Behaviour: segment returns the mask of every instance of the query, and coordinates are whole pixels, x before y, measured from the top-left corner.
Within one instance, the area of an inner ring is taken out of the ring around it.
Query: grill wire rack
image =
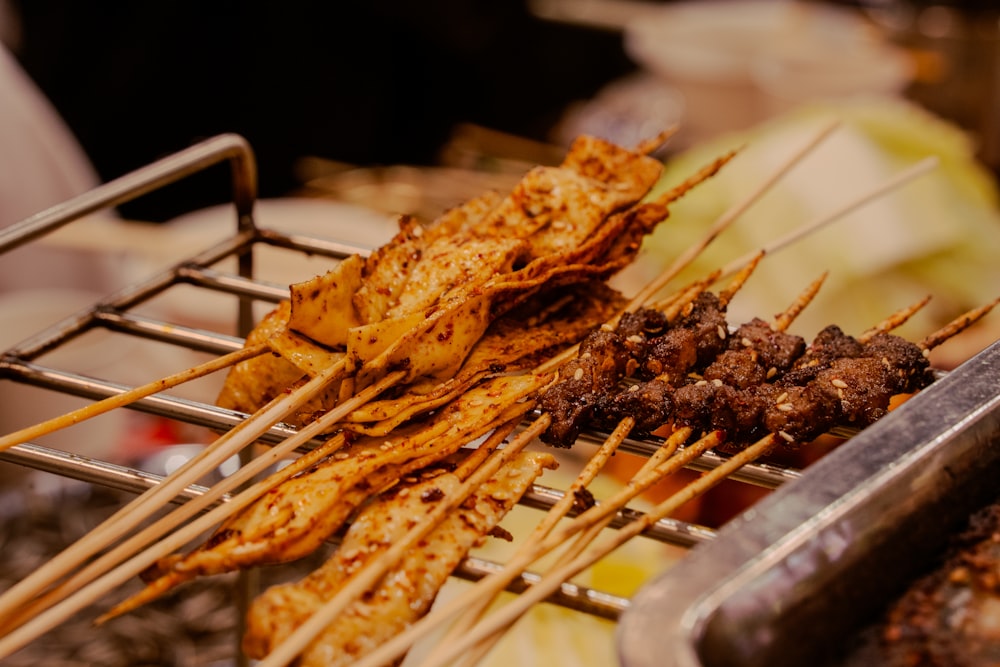
[[[315,236],[281,232],[256,225],[254,218],[257,185],[256,162],[250,145],[239,135],[227,134],[212,138],[139,169],[0,231],[0,256],[89,215],[119,205],[221,163],[230,164],[235,224],[232,236],[190,257],[180,259],[166,270],[129,285],[20,342],[0,356],[0,381],[22,383],[90,400],[102,399],[132,389],[128,384],[46,365],[44,355],[68,345],[91,330],[102,330],[211,355],[221,355],[239,349],[254,324],[255,304],[273,304],[288,296],[287,287],[256,279],[254,249],[263,246],[337,261],[352,254],[367,254],[370,248]],[[0,460],[67,478],[137,494],[161,482],[162,477],[149,472],[28,442],[0,452]],[[182,285],[231,296],[237,301],[235,334],[212,331],[141,314],[139,306]],[[203,402],[161,393],[137,401],[127,406],[131,410],[219,432],[232,428],[247,416]],[[548,601],[584,613],[616,621],[629,606],[628,599],[568,583]],[[646,538],[688,548],[713,540],[716,533],[712,528],[665,518],[643,534]],[[800,469],[756,461],[732,475],[731,479],[772,490],[803,475]],[[549,509],[563,494],[563,490],[535,484],[520,503],[537,509]],[[474,581],[500,568],[498,564],[470,556],[454,575]],[[661,445],[659,438],[629,439],[620,447],[625,452],[647,456]],[[258,440],[265,444],[279,442],[295,432],[292,427],[278,423]],[[690,466],[703,471],[717,467],[725,458],[709,451]],[[241,616],[254,583],[246,580],[236,607]],[[204,487],[191,485],[173,500],[178,503],[204,492]],[[538,578],[529,572],[510,586],[516,593]],[[637,510],[624,509],[611,526],[619,527],[637,515]],[[604,434],[586,431],[580,440],[600,443]],[[224,260],[236,262],[236,271],[217,268]]]

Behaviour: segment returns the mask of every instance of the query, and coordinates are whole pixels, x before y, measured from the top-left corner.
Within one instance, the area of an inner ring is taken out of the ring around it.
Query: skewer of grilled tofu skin
[[[437,592],[470,549],[491,533],[543,470],[557,467],[553,455],[541,452],[522,452],[487,482],[425,538],[398,566],[389,572],[377,588],[352,604],[302,655],[298,665],[348,665],[425,614],[437,596]],[[300,581],[271,587],[255,600],[248,615],[248,630],[243,643],[246,654],[261,659],[288,636],[372,558],[406,533],[427,511],[430,504],[439,502],[462,483],[455,473],[446,473],[398,485],[365,509],[352,524],[338,550],[324,565]]]

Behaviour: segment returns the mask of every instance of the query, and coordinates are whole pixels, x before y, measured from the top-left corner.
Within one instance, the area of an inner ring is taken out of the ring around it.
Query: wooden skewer
[[[285,478],[284,471],[275,474],[180,528],[69,596],[0,638],[0,658],[9,655],[65,620],[78,611],[144,570],[159,559],[180,548],[237,511],[247,506]],[[307,441],[375,395],[406,375],[404,370],[385,376],[380,383],[367,388],[372,394],[360,393],[354,400],[336,407],[302,430],[260,457],[256,458],[247,465],[254,465],[260,458],[262,467],[289,453],[302,442]],[[192,498],[186,505],[200,501]]]
[[[0,620],[16,615],[23,605],[112,542],[128,533],[143,521],[164,506],[184,488],[209,473],[226,460],[257,439],[269,428],[308,400],[340,375],[342,364],[337,364],[327,369],[294,391],[280,396],[249,418],[243,421],[158,484],[138,496],[93,530],[9,589],[0,598]]]
[[[990,303],[963,314],[953,320],[940,329],[926,336],[918,345],[926,351],[931,350],[972,325],[988,313],[1000,302],[1000,297]]]
[[[736,273],[727,287],[720,291],[718,295],[720,306],[724,307],[727,306],[753,273],[766,253],[763,250],[756,253],[744,266],[741,270]]]
[[[776,317],[771,327],[777,331],[786,331],[794,320],[812,301],[822,285],[828,276],[828,272],[824,272],[821,276],[811,283],[796,299],[787,309]]]
[[[634,426],[634,418],[625,418],[605,440],[595,454],[591,457],[562,497],[548,511],[526,539],[515,552],[515,556],[525,552],[547,536],[559,521],[563,519],[573,507],[577,494],[586,489],[604,467]],[[485,596],[478,604],[469,608],[452,626],[439,643],[446,644],[472,627],[485,612],[492,599]],[[428,659],[434,655],[432,651]],[[677,449],[675,443],[672,449]]]
[[[401,538],[359,570],[333,598],[326,602],[305,622],[261,661],[257,663],[259,667],[273,667],[287,665],[298,655],[355,600],[377,583],[405,554],[418,541],[428,534],[455,508],[548,426],[549,418],[544,414],[504,448],[493,453],[461,486],[458,492],[439,503]]]
[[[868,329],[858,336],[858,341],[862,343],[866,342],[879,333],[887,333],[901,326],[926,305],[931,300],[931,296],[929,295],[920,300],[892,314],[881,322]]]
[[[625,307],[625,312],[632,312],[647,303],[685,268],[726,229],[835,129],[839,126],[839,122],[831,122],[823,127],[804,145],[747,196],[720,216],[701,239],[687,248],[662,272],[637,292]],[[729,156],[709,165],[698,175],[666,193],[658,201],[664,205],[673,201],[723,166],[733,155]],[[554,369],[564,364],[578,352],[578,346],[573,346],[550,360],[547,368]],[[728,276],[740,268],[754,263],[754,257],[764,252],[758,251],[750,256],[728,266],[723,273]]]
[[[606,501],[593,507],[561,526],[533,548],[516,557],[512,557],[502,569],[482,579],[473,586],[443,605],[434,609],[425,617],[357,662],[355,667],[378,667],[399,657],[416,641],[477,602],[483,595],[495,595],[502,590],[534,561],[562,545],[571,537],[609,514],[613,514],[655,483],[655,479],[635,480]],[[719,433],[712,433],[687,446],[676,455],[680,465],[685,465],[708,449],[717,445],[721,440]],[[691,433],[690,428],[682,428],[671,435],[667,441],[684,442]]]
[[[659,149],[671,138],[678,132],[679,126],[675,124],[671,126],[662,132],[655,136],[640,142],[634,150],[638,153],[645,155],[650,155]]]
[[[464,480],[471,476],[506,439],[514,430],[520,422],[520,418],[498,427],[473,451],[461,462],[454,472],[459,479]]]
[[[937,166],[939,160],[931,156],[907,168],[851,201],[825,215],[819,217],[768,244],[764,249],[769,254],[776,252],[836,221],[864,205],[885,195]],[[726,276],[733,273],[749,259],[754,252],[727,265],[723,272]]]
[[[475,628],[448,646],[444,646],[439,659],[433,663],[428,662],[420,667],[439,667],[461,655],[483,639],[515,621],[535,604],[543,600],[554,592],[566,581],[593,564],[659,520],[666,517],[684,503],[701,494],[725,479],[736,470],[769,451],[774,445],[774,435],[769,435],[726,460],[723,464],[686,486],[658,505],[653,510],[618,530],[606,540],[592,547],[570,562],[554,569],[511,602],[487,618]],[[362,659],[354,667],[374,667],[377,663]]]
[[[633,310],[651,299],[654,294],[664,287],[682,270],[686,267],[728,227],[753,204],[761,198],[764,194],[839,126],[839,122],[832,122],[824,126],[787,160],[781,165],[742,200],[738,202],[719,217],[701,240],[685,249],[666,270],[637,293],[630,303],[628,309]],[[741,260],[739,266],[747,264],[747,260]]]
[[[446,646],[473,627],[482,616],[488,606],[497,597],[484,595],[482,600],[477,606],[476,613],[472,613],[472,609],[457,621],[447,635],[438,643],[438,647],[425,658],[425,663],[434,661],[442,645]],[[589,528],[585,529],[560,555],[553,567],[558,567],[572,561],[613,521],[615,515],[609,514]],[[660,480],[669,473],[665,472],[664,463],[675,453],[679,442],[669,441],[646,460],[641,468],[633,477],[640,480],[647,474],[658,474]],[[471,667],[481,660],[513,625],[513,623],[502,628],[470,649],[469,653],[464,657],[457,667]],[[614,449],[628,435],[635,423],[631,417],[625,417],[606,442],[613,442]],[[518,551],[522,551],[533,547],[533,543],[542,539],[556,522],[565,516],[565,510],[551,521],[548,529],[543,532],[540,525]],[[585,488],[592,481],[593,476],[580,487]],[[556,506],[546,515],[546,519],[553,515]]]
[[[0,451],[46,435],[132,403],[138,400],[212,373],[240,362],[260,355],[268,351],[267,345],[261,345],[243,348],[182,371],[87,405],[69,412],[0,437]]]

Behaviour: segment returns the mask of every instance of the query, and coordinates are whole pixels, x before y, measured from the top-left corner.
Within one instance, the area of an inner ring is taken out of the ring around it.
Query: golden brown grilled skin
[[[556,467],[554,457],[545,453],[522,453],[477,490],[462,506],[451,514],[388,573],[379,587],[355,602],[303,653],[299,665],[347,665],[384,642],[426,613],[447,578],[476,542],[489,534],[544,469]],[[255,600],[248,615],[248,631],[244,639],[244,649],[251,658],[263,658],[329,599],[365,564],[405,534],[433,505],[455,491],[461,482],[454,474],[448,473],[397,487],[363,511],[349,529],[339,549],[323,566],[299,582],[272,587]]]

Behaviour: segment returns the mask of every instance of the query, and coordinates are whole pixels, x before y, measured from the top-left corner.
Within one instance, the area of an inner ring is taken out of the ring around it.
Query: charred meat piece
[[[805,341],[802,337],[779,330],[775,330],[770,323],[758,318],[754,319],[740,326],[729,339],[729,350],[752,350],[757,355],[757,363],[771,374],[785,372],[802,356],[806,349]]]
[[[594,411],[594,424],[609,431],[613,430],[622,419],[630,417],[636,421],[631,433],[638,435],[647,435],[670,421],[673,410],[673,386],[663,380],[654,378],[650,381],[632,385],[626,389],[610,395],[600,400]]]
[[[776,433],[787,442],[809,442],[827,431],[835,424],[838,411],[837,396],[821,392],[810,383],[803,386],[769,386],[767,390],[759,389],[757,393],[762,403],[761,427],[766,431]]]
[[[843,332],[837,325],[829,325],[820,332],[804,352],[796,361],[793,367],[784,375],[784,381],[789,384],[803,385],[815,378],[818,373],[835,359],[861,357],[864,353],[864,347],[859,340]]]
[[[724,308],[715,293],[703,292],[683,310],[681,317],[660,335],[649,341],[647,354],[640,367],[640,378],[664,377],[677,385],[685,375],[710,363],[727,347],[728,325],[726,321]]]
[[[910,393],[928,386],[933,380],[929,362],[922,349],[917,345],[898,336],[885,333],[878,333],[865,343],[863,356],[879,359],[890,371],[893,376],[894,386],[897,393]]]
[[[697,334],[691,329],[679,327],[669,329],[662,335],[655,338],[647,344],[648,353],[641,363],[639,377],[645,379],[660,377],[678,384],[698,362],[698,347]]]
[[[886,414],[892,397],[897,393],[892,375],[887,367],[877,359],[863,357],[854,359],[839,359],[832,362],[828,368],[820,372],[810,384],[816,391],[826,396],[838,405],[837,423],[852,426],[867,426]]]
[[[705,370],[702,377],[708,381],[719,381],[727,385],[741,389],[744,389],[762,384],[768,379],[768,369],[759,363],[760,359],[756,352],[750,348],[743,349],[730,349],[725,351],[712,363]]]
[[[617,332],[624,337],[641,336],[647,339],[662,335],[669,325],[665,314],[659,310],[646,308],[641,308],[633,312],[626,312],[622,315],[616,328]]]
[[[761,417],[764,405],[758,393],[752,389],[742,390],[718,381],[701,380],[678,388],[674,394],[674,423],[703,432],[718,430],[725,432],[727,441],[749,442],[761,429]]]
[[[684,318],[679,322],[680,326],[693,332],[696,338],[697,362],[697,367],[703,367],[712,361],[726,348],[728,335],[728,325],[724,306],[720,302],[716,294],[709,292],[702,292],[684,312]]]
[[[581,344],[578,356],[566,364],[560,372],[560,380],[543,393],[538,402],[538,407],[552,417],[552,424],[541,437],[544,443],[559,447],[570,447],[577,438],[583,423],[590,417],[598,400],[610,391],[625,375],[630,355],[628,341],[612,330],[603,327],[588,335]]]

